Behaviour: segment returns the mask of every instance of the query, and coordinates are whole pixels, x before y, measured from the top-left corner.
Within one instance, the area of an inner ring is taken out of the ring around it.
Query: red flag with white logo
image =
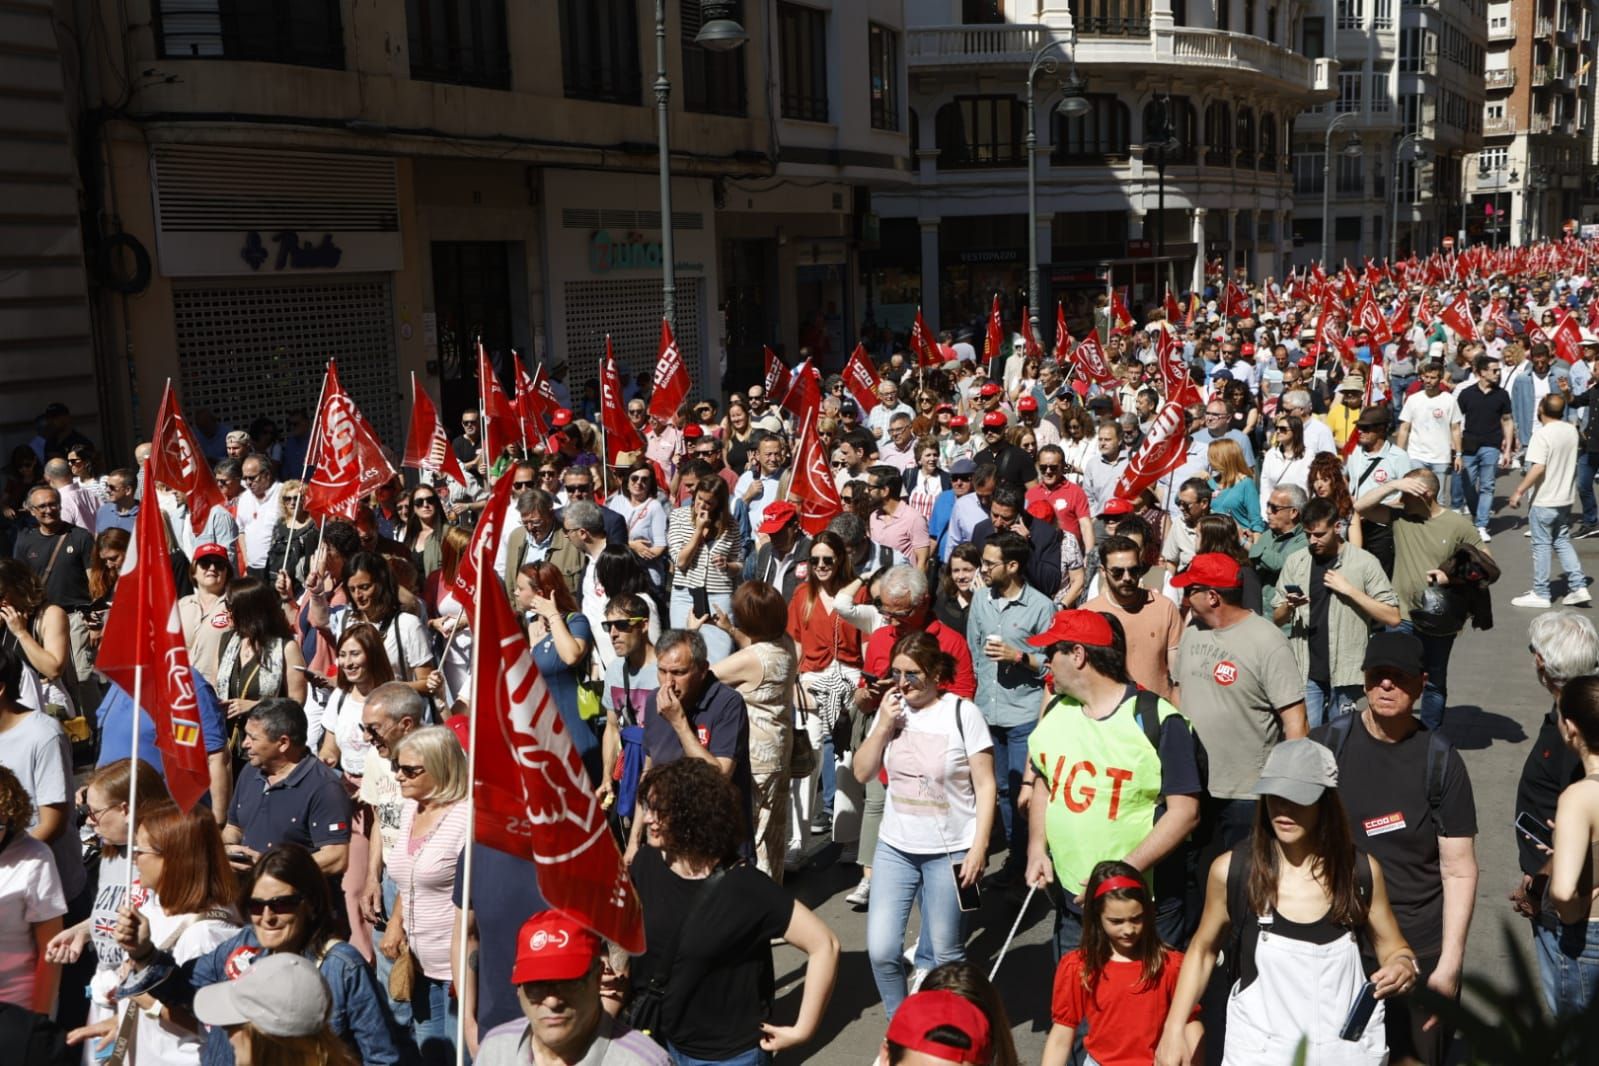
[[[474,836],[478,843],[538,864],[539,889],[550,904],[630,953],[642,953],[646,949],[642,909],[599,800],[552,695],[537,669],[523,630],[492,571],[493,548],[489,545],[479,559],[474,655],[481,656],[473,671],[472,736]]]
[[[1462,291],[1443,307],[1441,316],[1446,325],[1462,338],[1475,341],[1481,339],[1466,292]]]
[[[649,415],[663,422],[671,422],[680,406],[688,395],[691,387],[690,378],[668,320],[663,317],[659,344],[648,411]]]
[[[607,333],[605,358],[600,377],[600,414],[605,436],[605,460],[608,465],[615,465],[617,456],[624,452],[643,452],[645,444],[637,428],[627,416],[618,371],[613,357],[610,337]]]
[[[944,361],[937,344],[923,317],[920,307],[918,307],[913,321],[908,344],[916,358],[917,366],[923,369],[940,367]]]
[[[1133,500],[1146,488],[1181,466],[1186,459],[1188,447],[1184,404],[1168,401],[1159,411],[1143,441],[1130,459],[1114,490],[1114,497]]]
[[[796,425],[813,404],[819,405],[821,393],[821,381],[820,374],[807,359],[794,368],[792,382],[781,406],[792,414]]]
[[[1581,330],[1574,315],[1565,312],[1554,328],[1552,336],[1552,347],[1556,355],[1568,364],[1576,364],[1581,358]]]
[[[842,512],[843,505],[829,465],[827,451],[819,439],[816,428],[820,415],[820,391],[808,390],[802,401],[803,409],[798,415],[797,446],[788,494],[798,501],[800,526],[811,535],[822,532],[834,516]]]
[[[1120,289],[1112,291],[1111,315],[1114,332],[1131,333],[1135,327],[1135,322],[1123,298]]]
[[[421,389],[413,371],[411,378],[413,402],[406,446],[401,466],[449,477],[463,486],[468,485],[467,477],[448,439],[431,398]]]
[[[768,403],[781,403],[782,398],[786,396],[791,384],[792,376],[789,369],[769,346],[762,346],[765,363],[764,387]]]
[[[991,307],[987,322],[982,358],[985,365],[998,356],[1003,344],[1003,333],[1000,298],[997,292],[993,295]]]
[[[1201,396],[1181,356],[1182,345],[1176,340],[1171,331],[1162,330],[1157,340],[1157,361],[1165,396],[1168,401],[1186,406],[1201,401]]]
[[[881,403],[876,392],[881,379],[863,347],[859,342],[840,373],[846,388],[865,414],[869,413]]]
[[[490,466],[497,462],[506,448],[522,443],[522,432],[512,400],[503,390],[481,339],[477,342],[478,380],[484,447]]]
[[[1365,289],[1356,306],[1354,319],[1356,327],[1366,330],[1377,344],[1388,344],[1393,338],[1387,320],[1382,314],[1370,289]]]
[[[1073,364],[1086,378],[1103,385],[1116,384],[1116,379],[1109,367],[1108,361],[1095,333],[1091,330],[1077,346],[1072,355]]]
[[[216,484],[210,467],[192,431],[181,413],[169,379],[165,387],[153,434],[150,472],[155,481],[184,494],[192,530],[197,535],[202,532],[212,507],[226,507],[226,501]]]
[[[1056,329],[1053,353],[1058,365],[1065,367],[1071,360],[1071,354],[1074,343],[1068,328],[1062,302],[1057,301]]]
[[[154,470],[146,465],[144,494],[113,602],[106,617],[95,668],[133,695],[137,691],[139,704],[152,720],[169,792],[180,807],[188,811],[211,787],[198,703],[180,619],[163,518],[156,492]]]
[[[468,549],[460,559],[453,587],[456,597],[465,607],[469,618],[476,598],[479,561],[485,550],[488,554],[489,578],[498,578],[492,572],[493,558],[503,537],[510,508],[516,469],[514,465],[504,470],[495,484],[474,528]]]
[[[334,360],[330,359],[327,367],[314,456],[315,472],[305,489],[303,504],[309,515],[351,517],[364,498],[394,478],[396,472],[384,454],[377,434],[339,383]]]

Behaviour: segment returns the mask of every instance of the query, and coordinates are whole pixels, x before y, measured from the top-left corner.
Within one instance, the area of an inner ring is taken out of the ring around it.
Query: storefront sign
[[[589,241],[589,270],[595,274],[605,274],[615,270],[661,270],[663,253],[661,241],[645,241],[641,232],[633,231],[615,238],[609,230],[595,230]]]
[[[277,245],[272,270],[336,269],[343,256],[343,249],[336,244],[331,233],[324,233],[319,243],[300,240],[297,231],[284,230],[273,234],[270,240]],[[258,271],[271,255],[257,230],[251,230],[246,235],[239,255],[254,271]]]
[[[956,251],[956,260],[963,264],[987,264],[1020,262],[1025,260],[1025,254],[1022,249],[971,249]]]

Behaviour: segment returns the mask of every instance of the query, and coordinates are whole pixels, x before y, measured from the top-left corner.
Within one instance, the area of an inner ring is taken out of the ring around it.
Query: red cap
[[[886,1035],[887,1040],[908,1050],[946,1062],[975,1065],[988,1063],[992,1057],[990,1027],[986,1016],[975,1004],[956,993],[944,989],[915,993],[904,1000],[890,1022]],[[961,1048],[931,1038],[931,1034],[941,1027],[952,1028],[966,1037],[969,1047]]]
[[[1002,390],[1001,386],[997,383],[990,381],[983,384],[979,390],[979,395],[985,398],[1001,395]]]
[[[935,408],[935,413],[946,411],[953,413],[956,409],[953,404],[947,403],[940,403]]]
[[[1005,428],[1008,424],[1008,418],[1002,411],[989,411],[983,415],[983,428]]]
[[[1136,508],[1132,501],[1119,497],[1114,497],[1107,501],[1100,513],[1101,515],[1120,516],[1134,513]]]
[[[1037,519],[1048,522],[1056,520],[1051,504],[1047,500],[1040,498],[1027,505],[1026,509],[1028,513]]]
[[[1061,642],[1077,643],[1097,647],[1111,647],[1114,642],[1113,631],[1105,615],[1095,611],[1075,609],[1057,611],[1049,628],[1043,632],[1026,640],[1029,645],[1042,648]]]
[[[1313,369],[1315,365],[1316,361],[1315,357],[1307,354],[1301,357],[1298,361],[1297,365],[1303,369]]]
[[[949,424],[951,429],[961,428],[965,428],[969,426],[969,419],[964,415],[958,414],[951,418]]]
[[[685,425],[682,434],[684,439],[692,440],[699,439],[705,436],[705,430],[700,424],[691,422]]]
[[[557,428],[561,428],[570,424],[573,420],[573,415],[572,411],[563,407],[564,408],[557,408],[550,419],[552,427]]]
[[[1250,356],[1254,355],[1256,350],[1254,344],[1247,342],[1243,342],[1240,347],[1240,354],[1246,356]]]
[[[1017,410],[1020,412],[1037,412],[1038,408],[1038,404],[1036,398],[1030,394],[1019,399],[1017,403]]]
[[[1183,588],[1194,586],[1217,589],[1229,589],[1241,587],[1240,565],[1230,556],[1217,552],[1197,554],[1185,570],[1172,578],[1170,583],[1172,587]]]
[[[206,558],[220,558],[226,561],[230,558],[227,549],[222,545],[212,542],[199,544],[194,550],[192,557],[192,562],[197,563]]]
[[[587,974],[602,946],[600,939],[577,922],[557,910],[546,910],[535,914],[523,924],[518,935],[516,954],[511,976],[512,982],[518,984],[536,981],[559,981],[576,979]]]
[[[780,499],[768,505],[764,510],[762,520],[756,528],[759,533],[769,535],[778,531],[797,517],[798,511],[794,504]]]

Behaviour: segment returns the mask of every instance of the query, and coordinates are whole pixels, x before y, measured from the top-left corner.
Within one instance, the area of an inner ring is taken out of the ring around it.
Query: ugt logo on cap
[[[535,952],[543,951],[547,947],[552,946],[558,950],[565,948],[569,942],[569,934],[564,930],[557,930],[553,932],[544,929],[540,929],[534,932],[529,942],[530,949]]]

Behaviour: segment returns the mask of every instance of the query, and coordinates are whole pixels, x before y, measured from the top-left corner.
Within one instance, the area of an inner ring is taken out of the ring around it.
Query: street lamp
[[[675,258],[673,238],[669,130],[669,100],[671,87],[666,70],[666,0],[655,0],[655,27],[657,71],[653,86],[657,109],[659,166],[663,317],[675,328]],[[713,51],[730,51],[747,42],[748,35],[736,18],[738,3],[709,0],[701,6],[704,21],[694,43]]]
[[[1171,105],[1169,94],[1163,94],[1155,100],[1159,108],[1157,121],[1151,133],[1154,139],[1147,143],[1145,151],[1153,153],[1158,177],[1157,212],[1157,262],[1161,264],[1160,271],[1164,275],[1167,269],[1164,259],[1166,224],[1164,202],[1166,170],[1170,157],[1181,150],[1182,146],[1172,126]]]
[[[1404,158],[1404,152],[1407,142],[1411,148],[1410,160],[1414,160],[1420,157],[1424,144],[1420,134],[1412,132],[1399,138],[1394,148],[1393,205],[1390,215],[1390,235],[1388,263],[1394,263],[1397,255],[1398,213],[1401,186],[1400,175],[1400,165]]]
[[[1068,73],[1062,85],[1062,98],[1054,110],[1068,117],[1077,117],[1088,113],[1093,105],[1085,96],[1085,82],[1077,76],[1074,62],[1063,41],[1052,38],[1036,51],[1030,63],[1027,78],[1025,150],[1027,159],[1028,199],[1028,292],[1029,314],[1033,337],[1040,336],[1040,304],[1038,274],[1037,223],[1035,87],[1039,72],[1054,75],[1059,70],[1059,61],[1047,54],[1057,48],[1068,64]]]
[[[1523,230],[1523,245],[1530,244],[1537,228],[1533,223],[1534,211],[1541,215],[1543,193],[1550,185],[1548,168],[1542,164],[1530,164],[1525,188],[1522,226]]]
[[[1323,175],[1322,235],[1321,262],[1323,270],[1327,269],[1329,252],[1330,210],[1332,135],[1346,120],[1355,121],[1359,116],[1354,111],[1336,115],[1329,123],[1325,132]],[[1340,153],[1347,158],[1359,157],[1364,149],[1357,134],[1352,133]]]

